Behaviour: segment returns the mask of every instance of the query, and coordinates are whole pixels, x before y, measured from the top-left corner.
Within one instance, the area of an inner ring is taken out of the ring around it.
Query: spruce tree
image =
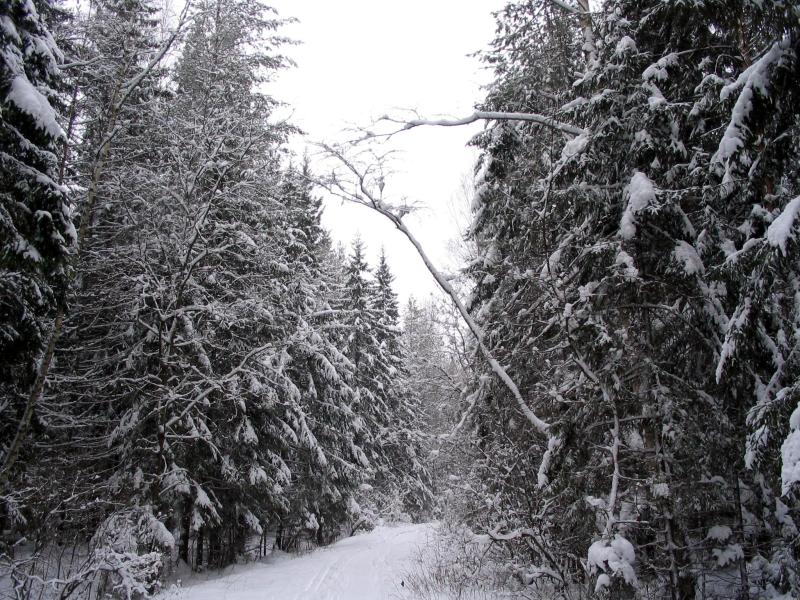
[[[263,213],[253,185],[244,176],[243,149],[261,134],[242,136],[251,126],[234,131],[234,117],[261,121],[262,114],[241,113],[250,106],[249,87],[241,90],[240,100],[222,109],[213,72],[195,79],[192,95],[180,87],[170,95],[155,77],[121,108],[116,102],[122,86],[139,71],[155,50],[155,11],[148,2],[110,2],[99,5],[89,40],[101,67],[85,75],[91,91],[83,109],[94,116],[83,155],[93,164],[91,148],[106,147],[102,176],[94,168],[87,187],[104,201],[94,206],[87,200],[85,217],[94,223],[82,249],[76,306],[67,324],[55,385],[54,403],[70,408],[62,419],[77,422],[77,414],[85,415],[74,435],[82,455],[71,458],[105,477],[105,494],[96,501],[143,505],[178,534],[180,558],[188,559],[188,531],[230,519],[246,528],[260,527],[258,513],[248,495],[264,492],[258,506],[280,504],[275,484],[286,479],[280,461],[272,459],[273,448],[264,447],[265,457],[254,451],[270,394],[244,375],[230,375],[259,340],[247,337],[258,309],[240,301],[214,319],[211,312],[220,300],[213,282],[215,275],[224,286],[228,277],[239,279],[257,264],[261,270],[264,258],[251,250],[255,242],[247,232],[263,228]],[[191,33],[187,48],[195,48],[213,36],[205,10]],[[227,561],[214,528],[208,534],[207,560],[214,565]],[[229,497],[205,484],[210,477],[238,493]],[[90,439],[104,439],[115,451],[98,453]],[[261,294],[260,281],[252,281],[253,289],[234,288],[240,295]],[[220,404],[225,393],[237,410],[232,414]],[[219,453],[235,439],[241,452]],[[269,170],[269,152],[264,152],[264,171]],[[238,229],[224,228],[226,223],[242,222]],[[85,525],[93,526],[87,510]]]
[[[284,539],[311,532],[324,542],[337,534],[341,524],[358,516],[353,494],[361,480],[360,465],[367,462],[357,440],[350,364],[335,344],[339,333],[321,268],[327,238],[319,223],[320,203],[310,192],[307,173],[283,167],[281,146],[293,127],[269,122],[276,102],[261,88],[272,72],[286,63],[276,50],[282,41],[273,34],[281,22],[262,4],[205,2],[199,5],[182,54],[170,76],[137,95],[137,106],[114,136],[105,173],[98,187],[104,197],[82,260],[81,288],[60,358],[57,385],[61,402],[88,417],[75,434],[85,470],[102,474],[106,487],[95,501],[142,506],[173,532],[178,557],[196,568],[226,564],[237,558],[247,536],[280,526]],[[149,8],[126,6],[131,19],[146,19]],[[114,451],[96,452],[92,439],[104,440]]]
[[[389,267],[383,248],[379,257],[372,294],[372,304],[377,316],[375,328],[380,350],[384,358],[378,366],[382,370],[381,381],[389,410],[389,417],[386,429],[380,432],[382,450],[386,457],[389,494],[397,501],[404,512],[415,518],[421,518],[428,514],[432,506],[431,478],[422,454],[425,443],[422,399],[414,390],[411,381],[416,374],[409,370],[408,356],[403,346],[399,317],[398,300],[392,286],[394,278]]]
[[[389,408],[386,403],[382,382],[378,379],[383,366],[380,362],[382,355],[376,335],[375,326],[377,321],[376,314],[371,304],[371,286],[368,278],[369,270],[364,253],[364,245],[360,238],[356,238],[352,245],[352,253],[348,258],[345,270],[345,282],[342,308],[346,311],[347,317],[346,322],[348,329],[344,342],[345,354],[353,366],[354,384],[357,396],[355,408],[362,422],[361,431],[362,443],[373,470],[383,467],[383,460],[378,443],[375,438],[386,422]]]
[[[489,98],[492,110],[546,112],[552,109],[587,132],[570,140],[502,121],[477,140],[484,150],[473,232],[482,254],[470,268],[476,284],[474,310],[487,331],[487,338],[536,408],[553,423],[560,443],[547,448],[517,426],[514,404],[481,381],[480,441],[494,459],[517,465],[518,479],[488,470],[505,502],[495,519],[517,528],[528,524],[526,498],[537,499],[530,531],[551,548],[539,558],[564,576],[563,556],[586,556],[595,588],[617,596],[634,594],[642,581],[662,580],[670,597],[686,597],[707,571],[734,566],[740,591],[755,585],[783,592],[793,588],[794,568],[784,542],[763,532],[781,529],[768,519],[755,528],[745,515],[761,513],[776,497],[774,450],[783,438],[766,423],[790,422],[781,387],[782,369],[766,368],[754,346],[781,348],[779,316],[789,278],[764,279],[770,256],[783,259],[782,240],[792,249],[794,170],[782,167],[783,156],[792,156],[795,87],[782,85],[795,67],[793,13],[777,6],[656,4],[616,2],[603,7],[595,21],[601,41],[586,61],[577,51],[554,66],[542,48],[574,48],[582,33],[553,5],[512,4],[504,14],[497,49],[489,59],[498,66],[498,79]],[[751,470],[772,445],[772,475]],[[534,487],[529,465],[537,455],[546,459]],[[537,448],[528,462],[512,460],[519,448]],[[760,25],[744,43],[741,25],[750,21]],[[742,274],[759,293],[751,296],[734,273]],[[757,327],[755,314],[771,314],[770,322]],[[792,359],[778,350],[771,363]],[[754,326],[761,332],[744,338],[741,332]],[[773,112],[755,112],[760,102]],[[780,224],[767,236],[773,218]],[[541,15],[527,21],[520,14]]]
[[[330,238],[321,225],[321,200],[312,193],[308,165],[304,164],[301,171],[288,170],[280,193],[286,206],[285,221],[287,264],[291,265],[292,278],[281,299],[284,318],[295,329],[289,338],[287,371],[299,393],[299,402],[308,417],[309,434],[319,445],[296,444],[289,455],[293,468],[293,481],[288,493],[290,505],[280,522],[279,546],[291,550],[291,543],[298,535],[311,534],[318,543],[324,544],[335,538],[347,524],[358,521],[362,511],[356,500],[357,491],[364,478],[363,471],[368,462],[362,448],[359,431],[363,423],[355,411],[356,396],[353,389],[353,366],[342,351],[345,321],[339,309],[341,292],[325,265],[330,248]],[[342,267],[340,262],[334,272]]]
[[[65,187],[60,180],[58,159],[65,136],[58,118],[58,90],[62,80],[59,66],[63,58],[48,29],[46,17],[53,12],[49,2],[11,0],[0,5],[0,94],[0,356],[0,421],[0,455],[3,460],[18,426],[24,419],[22,398],[32,383],[48,323],[58,306],[62,306],[67,299],[68,256],[76,241],[71,204]]]

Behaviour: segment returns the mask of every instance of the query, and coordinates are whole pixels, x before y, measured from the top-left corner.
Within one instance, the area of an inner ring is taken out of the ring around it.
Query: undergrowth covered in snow
[[[524,589],[509,562],[507,553],[502,547],[492,543],[488,536],[472,532],[468,527],[451,523],[442,523],[436,529],[426,545],[418,549],[413,563],[407,570],[404,577],[405,584],[400,594],[402,600],[486,600],[502,598],[536,598],[536,591]]]

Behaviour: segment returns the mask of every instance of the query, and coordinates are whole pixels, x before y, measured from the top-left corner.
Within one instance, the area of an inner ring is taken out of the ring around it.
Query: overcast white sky
[[[275,97],[291,105],[293,113],[292,121],[306,131],[308,141],[335,140],[346,126],[369,124],[372,119],[398,108],[414,108],[425,116],[442,114],[467,115],[483,95],[481,88],[491,76],[471,54],[486,47],[493,36],[494,20],[491,13],[503,6],[503,0],[406,0],[400,3],[381,0],[272,0],[272,4],[284,17],[295,16],[301,22],[287,27],[281,32],[303,43],[286,51],[297,63],[297,67],[283,73],[269,90]],[[453,201],[460,202],[463,177],[471,172],[476,152],[464,146],[482,126],[416,129],[393,139],[392,146],[402,152],[394,167],[398,173],[384,191],[385,198],[407,198],[426,207],[404,220],[419,238],[437,264],[449,270],[456,266],[448,256],[447,243],[460,234],[451,215]],[[403,302],[410,293],[423,297],[437,288],[408,242],[382,218],[363,207],[327,201],[324,222],[336,240],[349,244],[358,231],[368,246],[372,265],[383,244],[396,277],[396,288]],[[296,140],[294,146],[301,148],[304,140]]]

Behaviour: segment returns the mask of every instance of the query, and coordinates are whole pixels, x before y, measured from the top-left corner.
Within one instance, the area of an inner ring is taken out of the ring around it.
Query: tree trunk
[[[218,568],[222,566],[221,545],[221,537],[219,529],[213,529],[209,532],[208,539],[208,565],[212,568]]]
[[[203,542],[204,532],[202,527],[197,531],[196,536],[195,559],[194,570],[198,571],[202,568],[203,564]]]
[[[734,475],[734,487],[737,515],[737,533],[738,541],[744,554],[745,537],[744,533],[743,514],[740,487],[739,473],[735,470]],[[749,581],[746,568],[746,557],[743,555],[739,562],[740,589],[739,596],[740,600],[749,600]]]
[[[189,544],[191,521],[191,514],[193,506],[192,499],[187,497],[184,502],[183,510],[181,515],[179,524],[180,530],[180,536],[178,554],[178,558],[188,564],[190,563],[189,554]]]

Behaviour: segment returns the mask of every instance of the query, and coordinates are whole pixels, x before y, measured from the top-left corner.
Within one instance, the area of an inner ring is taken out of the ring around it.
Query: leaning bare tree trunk
[[[474,320],[458,295],[443,275],[438,271],[417,239],[402,221],[402,216],[397,214],[379,198],[370,191],[364,174],[360,172],[356,165],[340,152],[328,146],[323,146],[329,154],[344,165],[351,176],[355,178],[359,192],[351,193],[339,182],[323,183],[324,187],[338,196],[370,208],[387,218],[410,242],[439,286],[448,296],[454,304],[475,338],[480,351],[492,370],[510,392],[516,401],[521,412],[539,433],[551,438],[549,431],[550,425],[535,414],[526,403],[518,387],[505,369],[496,359],[484,342],[484,334],[482,329]]]

